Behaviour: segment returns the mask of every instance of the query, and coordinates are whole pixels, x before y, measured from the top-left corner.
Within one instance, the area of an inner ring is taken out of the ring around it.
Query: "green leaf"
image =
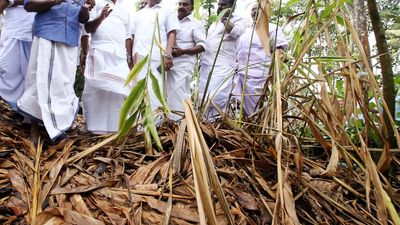
[[[338,24],[342,26],[343,28],[345,26],[345,22],[343,18],[341,16],[337,15],[336,17]]]
[[[161,104],[162,104],[166,111],[169,111],[169,109],[166,101],[161,91],[157,78],[153,75],[152,71],[150,71],[150,77],[152,82],[152,86],[154,93]]]
[[[136,105],[140,105],[138,103],[141,98],[142,98],[145,88],[145,79],[139,80],[128,96],[125,101],[121,108],[120,115],[119,125],[120,129],[122,128],[125,121],[128,116]]]
[[[163,149],[161,143],[155,124],[153,115],[150,104],[145,104],[145,105],[141,107],[141,113],[143,117],[144,122],[143,123],[144,128],[144,132],[146,132],[151,135],[151,136],[154,140],[158,148],[161,150]]]
[[[120,140],[128,134],[131,129],[133,124],[136,120],[139,112],[139,107],[136,107],[131,116],[125,121],[120,126],[119,134],[117,139]]]
[[[291,0],[285,5],[285,9],[288,9],[295,4],[299,2],[299,0]]]
[[[135,78],[143,68],[146,64],[148,60],[149,55],[147,55],[137,63],[135,65],[128,75],[125,85],[125,86],[131,82],[131,81],[135,79]]]
[[[194,17],[197,19],[201,20],[200,9],[200,0],[194,0]]]
[[[226,14],[226,12],[230,11],[230,8],[226,8],[220,12],[217,17],[216,21],[220,21],[222,17]]]
[[[322,13],[321,16],[321,18],[325,20],[328,16],[330,16],[336,6],[335,2],[334,4],[332,4],[326,7]]]

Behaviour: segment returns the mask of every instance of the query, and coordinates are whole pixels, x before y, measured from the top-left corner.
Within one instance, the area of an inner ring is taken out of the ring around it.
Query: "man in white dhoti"
[[[254,27],[254,24],[242,35],[239,42],[237,59],[238,63],[238,72],[235,76],[234,81],[235,85],[234,98],[241,102],[242,100],[242,92],[244,95],[244,99],[243,106],[244,114],[248,116],[254,113],[261,94],[269,73],[269,70],[271,62],[271,57],[266,54],[261,43],[256,31],[254,31],[253,40],[251,40]],[[283,50],[287,48],[288,42],[284,35],[282,29],[273,24],[269,24],[269,31],[271,50],[272,51],[276,49]],[[251,15],[254,22],[256,21],[257,5],[252,7]],[[249,65],[245,83],[245,78],[247,62]],[[251,46],[251,51],[249,54],[249,49]]]
[[[135,21],[133,26],[134,34],[134,48],[137,55],[137,61],[139,61],[148,55],[151,57],[150,63],[151,71],[157,79],[161,90],[163,90],[162,83],[162,77],[159,71],[161,67],[161,57],[163,57],[164,65],[166,72],[172,68],[173,64],[172,50],[176,40],[176,32],[179,28],[179,22],[176,15],[176,12],[165,8],[160,5],[161,0],[148,0],[147,6],[137,12]],[[149,98],[152,110],[154,110],[161,106],[161,104],[154,93],[151,83],[149,82],[148,88],[149,92]],[[159,24],[159,31],[156,27],[155,34],[161,45],[165,50],[165,52],[160,52],[159,47],[155,42],[153,43],[153,31],[158,17]],[[147,64],[144,69],[138,75],[137,80],[143,79],[147,73]],[[150,51],[152,44],[153,47],[151,54]],[[160,32],[160,38],[157,37]]]
[[[76,72],[77,48],[79,40],[79,36],[80,22],[85,23],[89,18],[89,9],[94,6],[94,1],[88,0],[82,0],[78,1],[72,0],[25,0],[24,4],[27,11],[31,11],[38,12],[35,17],[33,30],[34,36],[25,84],[25,91],[21,98],[17,101],[17,105],[22,114],[29,116],[34,120],[38,121],[42,121],[50,138],[54,141],[66,137],[64,132],[71,127],[79,107],[77,98],[73,88]]]
[[[32,25],[35,13],[28,13],[23,7],[23,0],[0,0],[0,14],[4,12],[4,16],[2,18],[3,25],[1,30],[0,45],[0,97],[10,104],[12,109],[16,110],[16,102],[22,95],[24,91],[24,85],[32,41]]]
[[[178,111],[183,112],[184,110],[183,100],[190,97],[190,84],[194,71],[198,53],[204,52],[205,48],[205,33],[203,24],[193,16],[192,12],[194,8],[193,5],[194,4],[193,0],[179,0],[178,18],[179,20],[181,29],[177,31],[176,44],[172,51],[174,65],[168,73],[166,78],[167,96],[167,101],[169,108],[173,111]],[[176,121],[183,117],[176,114],[172,113],[169,119]]]
[[[95,7],[90,14],[90,21],[85,24],[86,31],[91,34],[91,38],[85,71],[85,87],[82,95],[84,114],[87,125],[87,130],[96,134],[102,134],[118,131],[119,113],[126,96],[130,93],[130,88],[124,85],[130,69],[128,64],[131,64],[132,57],[132,39],[129,13],[124,6],[117,0],[112,0],[112,2],[98,1]]]
[[[245,30],[245,25],[243,19],[233,14],[228,22],[229,11],[220,20],[211,25],[208,31],[206,51],[203,54],[201,58],[201,66],[199,74],[199,90],[200,102],[203,98],[205,96],[210,98],[212,102],[206,112],[205,116],[209,119],[214,119],[220,115],[214,105],[214,104],[224,112],[232,89],[232,82],[233,74],[236,68],[236,57],[237,51],[236,49],[238,40]],[[234,0],[219,0],[217,13],[219,13],[223,10],[228,8],[232,10],[234,9]],[[216,63],[210,81],[207,92],[204,93],[208,77],[213,65],[215,57],[217,57]],[[223,33],[224,36],[220,50],[217,56],[218,49]],[[206,105],[207,98],[204,98],[206,100],[201,104]]]

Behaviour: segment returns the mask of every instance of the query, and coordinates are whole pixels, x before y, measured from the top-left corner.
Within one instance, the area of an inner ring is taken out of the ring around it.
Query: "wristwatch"
[[[164,52],[163,51],[162,56],[168,59],[172,59],[173,57],[171,53],[169,52]]]

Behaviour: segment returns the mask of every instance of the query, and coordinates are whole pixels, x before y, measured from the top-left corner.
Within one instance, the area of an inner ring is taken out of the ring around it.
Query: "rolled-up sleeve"
[[[270,29],[270,38],[271,48],[274,49],[278,48],[279,47],[283,49],[286,49],[288,46],[288,42],[283,32],[282,28],[274,26],[275,29]]]
[[[202,46],[205,50],[206,48],[206,39],[205,30],[203,24],[200,22],[199,21],[196,25],[195,29],[193,30],[193,34],[194,40],[197,46]]]
[[[230,33],[229,32],[229,36],[235,39],[239,39],[242,34],[244,33],[245,29],[245,24],[243,19],[239,17],[234,17],[231,19],[234,26]]]

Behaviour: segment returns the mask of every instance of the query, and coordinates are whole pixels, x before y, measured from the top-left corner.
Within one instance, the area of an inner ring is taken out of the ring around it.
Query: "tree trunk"
[[[392,67],[392,61],[391,56],[389,52],[384,30],[382,22],[381,22],[376,0],[368,0],[368,8],[373,29],[376,41],[377,48],[378,52],[381,56],[379,58],[381,66],[383,86],[383,92],[384,98],[388,106],[389,110],[389,116],[387,112],[384,113],[384,118],[387,129],[388,135],[387,137],[389,141],[391,146],[394,147],[395,143],[394,133],[389,118],[390,115],[394,119],[395,107],[395,100],[394,77]]]
[[[367,14],[365,2],[364,0],[354,0],[354,10],[355,18],[357,33],[362,44],[367,57],[368,57],[370,65],[371,65],[370,58],[371,54],[370,51],[370,47],[368,38],[367,19]],[[364,71],[366,70],[366,66],[363,62],[361,65],[361,70]]]
[[[364,62],[360,63],[360,71],[363,73],[360,73],[360,78],[363,80],[367,80],[367,76],[365,71],[367,70],[367,66],[371,67],[372,65],[370,57],[371,55],[369,41],[368,37],[369,33],[367,27],[367,19],[366,2],[363,0],[354,0],[353,5],[355,23],[358,36],[363,47],[363,49],[368,59],[368,66]],[[365,105],[368,106],[370,100],[368,95],[368,91],[370,87],[369,82],[362,82],[361,85],[363,90],[364,100]],[[370,129],[368,123],[366,123],[365,128],[363,132],[363,137],[368,146],[369,144],[369,135]]]

